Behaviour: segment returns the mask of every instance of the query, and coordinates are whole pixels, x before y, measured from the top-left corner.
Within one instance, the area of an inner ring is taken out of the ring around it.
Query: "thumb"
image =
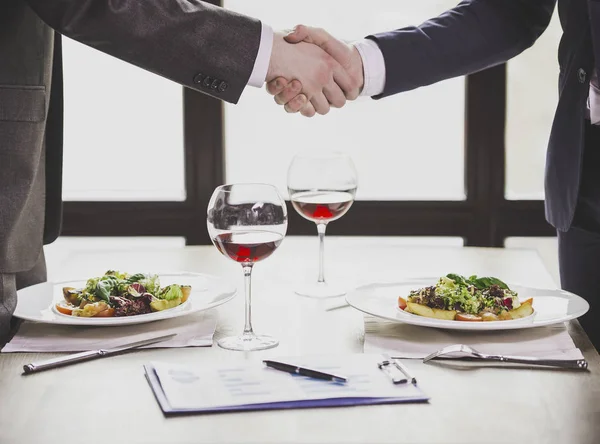
[[[309,33],[309,27],[299,24],[284,37],[288,43],[298,43],[302,41],[306,41],[306,39],[310,38]]]
[[[344,65],[348,58],[348,45],[345,43],[331,36],[328,32],[321,28],[310,27],[303,25],[297,25],[284,39],[290,43],[297,43],[302,41],[316,45],[320,47],[332,57]]]

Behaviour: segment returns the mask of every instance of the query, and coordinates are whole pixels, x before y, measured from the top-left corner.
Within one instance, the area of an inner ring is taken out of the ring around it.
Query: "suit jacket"
[[[62,76],[60,38],[62,34],[152,72],[225,101],[237,102],[251,74],[260,43],[261,25],[258,21],[197,0],[178,1],[168,0],[124,0],[119,2],[95,0],[0,0],[0,274],[17,273],[34,267],[44,243],[52,242],[60,232],[62,208],[61,194],[62,168]]]
[[[552,15],[557,0],[465,0],[455,8],[417,27],[410,27],[368,37],[377,42],[383,53],[386,67],[386,85],[382,97],[430,84],[448,78],[469,74],[507,61],[533,44],[546,28]],[[559,13],[564,33],[559,49],[559,100],[552,129],[547,153],[545,186],[547,220],[562,232],[568,230],[573,220],[579,190],[581,165],[583,154],[585,117],[590,78],[594,68],[600,71],[600,0],[558,0]],[[530,80],[535,83],[535,71]]]

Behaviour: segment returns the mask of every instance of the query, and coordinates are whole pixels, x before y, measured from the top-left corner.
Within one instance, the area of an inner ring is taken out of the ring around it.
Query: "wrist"
[[[350,73],[355,82],[360,92],[362,92],[364,85],[364,81],[365,77],[363,61],[361,54],[355,46],[351,44],[352,50],[352,55],[351,60],[352,72]]]
[[[279,66],[283,50],[286,43],[284,39],[284,33],[277,31],[273,33],[273,41],[271,55],[267,72],[266,81],[269,82],[277,77],[281,76],[281,67]]]

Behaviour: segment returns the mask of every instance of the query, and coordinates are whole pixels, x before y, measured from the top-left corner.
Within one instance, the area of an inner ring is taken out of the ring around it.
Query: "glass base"
[[[267,335],[244,334],[242,335],[223,338],[218,341],[219,346],[225,349],[237,351],[253,351],[269,349],[278,346],[279,342],[277,339]]]
[[[295,289],[295,293],[302,296],[316,298],[328,298],[337,297],[345,295],[347,291],[342,287],[326,283],[316,283],[312,284],[308,284]]]

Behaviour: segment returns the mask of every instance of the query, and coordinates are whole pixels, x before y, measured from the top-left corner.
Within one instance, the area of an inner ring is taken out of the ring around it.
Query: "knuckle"
[[[302,89],[302,85],[300,81],[296,80],[295,80],[291,83],[290,90],[295,94],[299,94]]]
[[[290,102],[290,106],[294,108],[297,111],[303,107],[306,103],[306,98],[304,95],[300,95],[296,97]]]

